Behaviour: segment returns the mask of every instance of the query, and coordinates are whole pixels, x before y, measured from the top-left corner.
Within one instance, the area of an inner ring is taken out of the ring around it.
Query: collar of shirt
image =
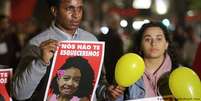
[[[52,28],[57,34],[57,32],[67,37],[68,40],[72,40],[75,39],[78,35],[77,36],[78,32],[78,29],[76,29],[75,34],[74,32],[73,36],[68,33],[67,33],[63,31],[59,28],[56,26],[55,27],[55,22],[53,22],[52,24]]]

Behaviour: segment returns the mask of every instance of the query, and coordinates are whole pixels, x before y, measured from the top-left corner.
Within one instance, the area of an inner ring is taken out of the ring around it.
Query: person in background
[[[201,61],[200,63],[201,57],[201,43],[199,43],[199,45],[196,51],[196,53],[193,63],[192,68],[198,75],[201,80]]]
[[[90,99],[90,95],[92,94],[93,88],[94,72],[91,66],[88,62],[88,60],[84,59],[85,58],[78,56],[74,56],[76,57],[72,57],[68,58],[61,68],[57,71],[56,77],[53,78],[50,88],[52,89],[53,93],[53,95],[51,96],[49,101],[89,101]],[[78,100],[73,100],[73,99],[77,99]]]
[[[96,92],[97,100],[100,101],[105,101],[114,100],[121,96],[122,96],[124,89],[116,84],[115,77],[114,78],[115,71],[115,67],[118,60],[123,54],[124,52],[123,47],[123,43],[118,30],[119,30],[119,26],[120,18],[118,14],[113,12],[110,12],[109,15],[106,16],[112,18],[110,19],[105,19],[107,23],[107,25],[109,29],[108,33],[105,34],[101,33],[98,37],[99,40],[105,42],[105,49],[104,62],[104,66],[102,72]]]
[[[13,68],[13,71],[15,71],[15,67],[16,68],[19,61],[19,58],[18,53],[20,53],[21,49],[16,39],[15,34],[13,31],[13,26],[11,26],[9,21],[8,16],[4,15],[0,15],[0,64],[2,65],[6,65],[10,67],[8,68]]]
[[[37,20],[33,18],[30,18],[26,20],[25,21],[16,23],[16,35],[15,33],[16,40],[21,48],[23,49],[31,38],[32,38],[38,34],[39,34],[40,30],[41,30],[38,24],[37,25]]]
[[[106,34],[101,33],[98,37],[99,42],[100,41],[104,41],[105,43],[105,49],[104,60],[104,64],[106,72],[106,77],[109,84],[113,84],[115,83],[114,76],[115,67],[118,60],[123,54],[124,53],[123,46],[123,42],[120,36],[120,34],[118,30],[119,28],[120,18],[118,14],[111,12],[108,16],[112,19],[107,19],[107,23],[108,23],[107,25],[109,29],[108,33]]]
[[[47,0],[49,5],[50,11],[54,18],[50,27],[39,34],[30,40],[27,46],[23,49],[20,62],[13,77],[12,87],[12,91],[13,97],[17,100],[39,101],[43,101],[44,96],[50,71],[51,60],[58,45],[59,40],[60,41],[69,40],[90,41],[97,41],[96,37],[90,33],[80,28],[79,28],[81,21],[83,13],[83,0]]]
[[[186,40],[184,44],[182,57],[183,61],[182,59],[182,65],[186,66],[190,68],[192,68],[192,65],[194,60],[193,60],[195,57],[196,50],[199,44],[200,40],[200,39],[196,34],[193,28],[194,27],[189,25],[185,28],[186,32],[185,30],[186,36]]]
[[[158,22],[151,22],[143,25],[139,31],[139,32],[135,37],[133,52],[136,53],[142,57],[143,57],[145,64],[145,71],[142,77],[136,82],[125,90],[124,96],[124,100],[127,100],[136,99],[148,97],[165,96],[172,95],[168,86],[168,79],[170,72],[175,69],[174,68],[178,67],[177,61],[175,60],[171,44],[171,40],[168,33],[167,29],[162,23]]]
[[[176,48],[174,54],[175,52],[176,56],[175,58],[179,61],[178,62],[182,64],[183,62],[184,44],[185,44],[187,39],[186,38],[185,31],[182,29],[185,29],[181,27],[183,26],[176,25],[176,27],[174,31],[172,32],[173,34],[172,33],[173,36],[172,37],[173,43],[172,43],[175,47]]]

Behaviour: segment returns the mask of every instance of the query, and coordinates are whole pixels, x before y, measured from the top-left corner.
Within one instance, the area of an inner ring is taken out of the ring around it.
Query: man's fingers
[[[58,45],[58,41],[56,40],[49,39],[51,40],[47,40],[41,43],[40,46],[40,47],[44,47],[50,45],[56,45],[57,46]]]
[[[40,47],[43,51],[47,52],[51,52],[54,53],[55,52],[58,45],[58,41],[50,39],[50,40],[45,41],[41,43]]]
[[[46,63],[50,63],[49,62],[56,50],[59,43],[58,41],[50,39],[51,40],[47,40],[41,43],[39,47],[40,47],[41,51],[42,60]]]

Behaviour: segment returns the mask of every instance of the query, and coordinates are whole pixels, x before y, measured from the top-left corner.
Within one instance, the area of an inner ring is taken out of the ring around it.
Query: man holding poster
[[[12,89],[14,98],[18,100],[40,101],[42,101],[44,97],[47,83],[50,72],[51,67],[50,69],[51,60],[58,45],[58,42],[66,40],[92,41],[97,41],[96,37],[90,33],[85,31],[79,27],[82,18],[83,12],[83,1],[81,0],[48,0],[49,6],[51,13],[52,14],[54,19],[52,25],[47,29],[29,41],[28,45],[25,48],[22,53],[21,60],[17,68],[13,78]]]
[[[102,42],[76,41],[64,41],[60,42],[56,52],[54,56],[53,62],[47,87],[45,97],[49,101],[59,101],[62,99],[64,99],[68,101],[88,101],[92,100],[92,97],[95,93],[95,89],[98,83],[98,80],[102,65],[104,53],[104,43]],[[73,100],[74,99],[78,99],[77,100]]]

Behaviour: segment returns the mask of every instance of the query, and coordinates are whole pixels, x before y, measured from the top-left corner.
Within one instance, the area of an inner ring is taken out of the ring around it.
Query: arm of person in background
[[[108,84],[107,80],[106,79],[106,73],[104,68],[103,67],[102,71],[99,81],[96,91],[96,96],[98,100],[99,101],[114,101],[116,100],[123,101],[123,96],[125,88],[123,87],[121,87],[117,85],[112,85]]]
[[[56,49],[57,43],[57,41],[53,40],[49,40],[42,42],[39,47],[33,45],[29,45],[23,50],[22,54],[22,58],[19,63],[16,71],[14,75],[12,84],[13,96],[18,100],[24,100],[30,98],[34,92],[36,88],[45,74],[47,68],[50,63],[49,62],[53,55],[53,53]]]

